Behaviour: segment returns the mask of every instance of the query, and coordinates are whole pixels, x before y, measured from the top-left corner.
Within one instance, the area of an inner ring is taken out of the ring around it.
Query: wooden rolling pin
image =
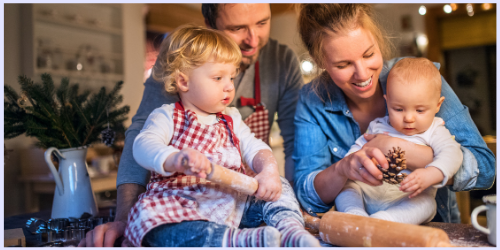
[[[225,186],[229,187],[242,193],[249,195],[254,195],[258,188],[258,182],[253,178],[243,174],[218,165],[213,163],[211,164],[212,168],[211,172],[207,175],[207,179],[215,183]]]
[[[333,211],[324,214],[324,216],[320,219],[304,213],[306,227],[319,230],[319,235],[323,241],[337,246],[346,247],[452,247],[448,236],[443,230],[430,227],[399,223],[355,215]]]
[[[248,195],[254,195],[258,188],[258,182],[253,178],[248,176],[218,165],[213,163],[211,163],[212,168],[210,174],[209,172],[206,179],[210,181],[224,186],[229,187],[235,190]],[[185,165],[187,164],[187,159],[186,157],[182,159],[182,164]]]

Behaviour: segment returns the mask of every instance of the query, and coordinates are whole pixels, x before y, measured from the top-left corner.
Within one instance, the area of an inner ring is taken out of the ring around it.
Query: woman
[[[298,199],[307,212],[311,214],[326,212],[334,205],[334,201],[348,179],[362,181],[371,185],[381,185],[382,174],[370,159],[375,158],[384,168],[388,167],[384,155],[390,148],[398,146],[405,149],[408,167],[413,170],[417,166],[423,167],[432,161],[433,153],[432,148],[413,144],[402,139],[381,135],[364,135],[369,142],[360,150],[344,158],[346,153],[356,140],[367,128],[370,121],[387,114],[384,96],[388,72],[400,58],[384,61],[390,53],[390,48],[383,34],[374,21],[372,11],[369,5],[361,4],[303,4],[300,9],[299,26],[301,37],[309,52],[320,68],[325,68],[324,73],[302,88],[297,106],[295,118],[295,143],[294,147],[295,173],[295,182],[294,186]],[[470,117],[467,107],[463,106],[446,81],[442,78],[442,96],[445,96],[445,101],[437,115],[445,120],[447,127],[461,146],[464,157],[463,163],[453,180],[452,185],[439,189],[436,198],[438,209],[435,221],[452,222],[460,222],[454,191],[491,188],[495,175],[495,159],[493,154],[487,147]]]

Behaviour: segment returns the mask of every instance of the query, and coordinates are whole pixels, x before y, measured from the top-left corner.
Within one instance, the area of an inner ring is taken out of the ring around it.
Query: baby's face
[[[238,70],[235,65],[229,63],[207,62],[199,67],[192,70],[187,78],[187,89],[181,89],[180,95],[185,108],[192,110],[199,115],[205,116],[211,114],[222,112],[232,101],[234,97],[234,79]]]
[[[413,135],[423,133],[430,127],[437,112],[438,112],[444,98],[445,97],[440,97],[440,93],[436,93],[436,88],[433,88],[431,84],[425,82],[421,82],[408,84],[401,83],[402,79],[398,77],[388,79],[387,87],[387,93],[385,97],[387,102],[387,106],[389,114],[389,119],[391,126],[400,132],[406,135]]]

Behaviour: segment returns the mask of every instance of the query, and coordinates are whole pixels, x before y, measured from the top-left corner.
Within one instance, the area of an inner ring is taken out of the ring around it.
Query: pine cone
[[[389,150],[389,152],[385,155],[387,160],[389,164],[389,168],[387,170],[382,168],[374,159],[374,161],[379,169],[383,174],[383,181],[392,184],[398,184],[402,182],[407,175],[407,173],[401,173],[401,171],[407,169],[405,156],[405,152],[400,147],[394,148],[393,146],[393,150]]]
[[[112,146],[112,145],[114,141],[116,132],[109,128],[107,128],[101,132],[101,139],[102,143],[103,143],[108,146]]]

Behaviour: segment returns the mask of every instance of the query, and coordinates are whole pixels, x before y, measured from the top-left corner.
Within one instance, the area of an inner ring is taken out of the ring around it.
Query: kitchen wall
[[[130,105],[129,119],[125,123],[125,127],[130,125],[132,116],[138,108],[142,97],[143,88],[143,65],[145,50],[145,4],[122,4],[123,13],[122,18],[124,30],[123,32],[124,60],[124,86],[121,92],[124,98],[124,105]],[[21,157],[25,158],[29,156],[30,148],[35,140],[22,135],[13,139],[5,140],[5,146],[9,153],[9,159],[5,160],[4,171],[4,201],[9,201],[4,203],[4,216],[8,216],[17,214],[24,213],[24,188],[18,180],[21,173]],[[22,19],[20,4],[4,4],[4,84],[12,86],[19,92],[20,88],[17,82],[17,77],[22,74],[23,62],[21,59],[23,50],[21,46],[21,17]],[[36,162],[34,168],[46,168],[48,173],[48,168],[44,162]]]
[[[17,180],[21,172],[19,156],[19,150],[13,150],[15,148],[17,149],[25,147],[34,141],[23,136],[17,138],[5,141],[5,146],[8,150],[12,150],[9,154],[9,159],[5,160],[4,171],[4,216],[22,213],[24,208],[23,203],[23,188]],[[21,60],[20,35],[21,31],[20,22],[20,6],[17,4],[4,4],[4,84],[8,84],[12,86],[17,82],[17,76],[21,74]],[[16,91],[20,90],[19,86]]]
[[[387,33],[393,43],[395,52],[394,56],[402,56],[402,46],[411,44],[417,35],[425,35],[425,17],[419,14],[418,10],[422,4],[374,4],[374,8],[377,20],[381,26]],[[402,19],[405,18],[407,26],[403,27]],[[433,4],[424,4],[428,7],[435,5]]]

